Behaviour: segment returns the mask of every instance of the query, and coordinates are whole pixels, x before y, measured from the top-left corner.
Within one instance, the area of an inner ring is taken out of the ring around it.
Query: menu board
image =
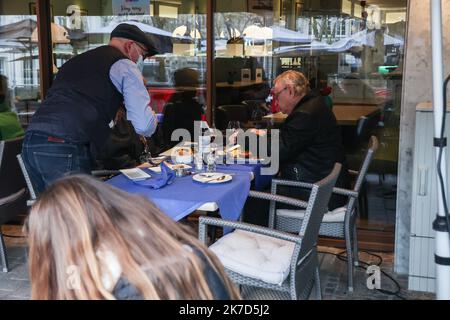
[[[113,15],[119,16],[140,15],[150,15],[150,0],[112,0]]]

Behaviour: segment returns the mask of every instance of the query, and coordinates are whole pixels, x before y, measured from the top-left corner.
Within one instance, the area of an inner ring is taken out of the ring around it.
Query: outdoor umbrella
[[[329,43],[326,41],[312,41],[311,43],[307,44],[291,46],[282,46],[274,50],[274,54],[279,54],[294,53],[300,51],[344,52],[348,50],[353,47],[366,45],[364,46],[375,47],[375,31],[368,32],[365,30],[356,33],[352,35],[331,43]],[[396,38],[387,34],[383,34],[384,38],[383,43],[384,46],[391,45],[402,46],[405,42],[401,39]]]
[[[155,47],[160,54],[163,53],[172,52],[172,33],[140,22],[134,21],[122,21],[118,22],[113,22],[106,26],[96,29],[87,31],[86,34],[110,34],[120,23],[125,23],[137,26],[141,30],[149,35],[153,42]]]
[[[247,39],[254,40],[268,40],[284,42],[303,43],[308,43],[312,41],[312,37],[309,35],[277,26],[265,27],[261,27],[254,25],[250,25],[242,31],[242,36]]]
[[[3,40],[11,39],[30,38],[33,31],[37,25],[36,21],[28,18],[17,22],[0,26],[0,39]]]

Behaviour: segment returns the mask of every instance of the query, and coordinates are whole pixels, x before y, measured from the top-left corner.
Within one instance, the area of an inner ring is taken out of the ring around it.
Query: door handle
[[[428,167],[419,167],[418,178],[418,195],[421,196],[425,196],[427,195],[428,183]]]

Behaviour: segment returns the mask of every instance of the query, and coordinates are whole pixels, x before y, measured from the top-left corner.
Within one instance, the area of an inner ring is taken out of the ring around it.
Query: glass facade
[[[341,126],[350,167],[358,170],[368,136],[373,133],[380,139],[381,145],[373,163],[372,170],[383,175],[397,173],[403,60],[405,48],[406,16],[407,0],[242,0],[214,1],[212,17],[214,25],[213,36],[214,50],[212,83],[206,83],[207,70],[207,0],[162,0],[136,1],[144,4],[137,12],[127,11],[118,5],[126,1],[106,0],[52,0],[51,5],[51,22],[54,75],[67,60],[81,53],[108,43],[110,33],[119,22],[134,23],[153,36],[160,53],[145,60],[143,74],[151,99],[151,108],[163,116],[168,105],[188,97],[201,107],[203,114],[206,110],[206,91],[213,93],[213,103],[210,107],[214,126],[223,130],[229,125],[221,107],[229,105],[252,106],[245,120],[257,120],[265,113],[279,111],[270,95],[273,79],[284,71],[293,69],[303,72],[309,79],[312,91],[319,95],[326,95],[333,108],[346,114],[361,115],[351,122],[337,118]],[[28,1],[17,0],[0,2],[0,73],[7,78],[7,103],[19,114],[22,124],[26,125],[29,116],[40,103],[39,74],[35,4]]]
[[[17,113],[22,125],[26,125],[30,117],[40,102],[39,56],[37,42],[33,37],[37,26],[35,9],[32,3],[22,0],[16,1],[2,1],[0,8],[0,64],[1,88],[0,102],[2,105],[2,110],[10,110]]]
[[[350,168],[358,170],[363,158],[370,134],[376,135],[380,141],[380,147],[372,164],[371,171],[378,174],[382,180],[386,174],[397,175],[403,64],[405,45],[407,0],[379,0],[365,1],[343,0],[278,0],[220,1],[215,1],[215,87],[216,97],[213,112],[216,126],[223,129],[227,126],[227,114],[223,111],[230,105],[262,105],[263,112],[278,112],[278,107],[269,95],[273,79],[286,70],[297,70],[303,72],[309,80],[311,89],[315,94],[327,96],[342,130],[343,138]],[[395,214],[391,214],[388,223],[394,224]],[[253,114],[247,112],[247,119],[252,123]],[[395,211],[395,203],[388,208]],[[257,119],[262,115],[256,114]]]
[[[203,106],[204,102],[204,92],[206,65],[206,14],[206,0],[149,1],[148,8],[144,8],[141,14],[131,15],[124,12],[119,12],[113,1],[78,1],[77,5],[73,5],[73,1],[51,1],[54,12],[54,23],[68,31],[68,41],[56,42],[54,46],[55,64],[57,69],[66,61],[75,55],[108,43],[110,34],[116,25],[123,22],[133,23],[152,36],[159,52],[158,54],[145,60],[143,73],[151,98],[151,106],[156,113],[163,113],[165,106],[185,84],[176,84],[174,75],[180,70],[188,68],[195,70],[198,74],[198,82],[190,85],[197,88],[196,97]],[[52,28],[53,38],[56,30]]]

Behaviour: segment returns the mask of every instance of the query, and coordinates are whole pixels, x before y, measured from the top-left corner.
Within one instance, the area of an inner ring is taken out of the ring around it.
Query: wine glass
[[[229,121],[227,128],[228,130],[232,130],[233,132],[233,133],[240,129],[241,125],[240,127],[240,122],[238,121]]]
[[[227,135],[229,138],[228,144],[231,145],[235,145],[236,143],[237,134],[239,129],[241,128],[240,123],[239,121],[229,121],[227,128]]]

